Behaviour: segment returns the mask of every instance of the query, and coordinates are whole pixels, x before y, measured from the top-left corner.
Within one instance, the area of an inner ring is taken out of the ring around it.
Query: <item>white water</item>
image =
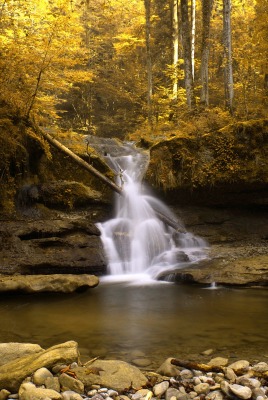
[[[115,212],[115,217],[99,225],[102,240],[109,264],[107,269],[111,275],[109,280],[132,280],[136,277],[142,282],[155,280],[163,271],[171,271],[199,261],[206,257],[205,249],[207,245],[204,240],[188,232],[180,233],[165,225],[157,216],[154,210],[160,212],[179,224],[185,230],[183,225],[163,203],[147,193],[142,183],[142,179],[144,172],[144,156],[139,153],[109,158],[109,163],[117,173],[117,184],[123,187],[125,196],[116,195]]]

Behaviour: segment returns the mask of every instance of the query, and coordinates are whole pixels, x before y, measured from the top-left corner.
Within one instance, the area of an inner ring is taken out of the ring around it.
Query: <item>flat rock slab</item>
[[[210,284],[214,282],[218,284],[248,286],[260,285],[264,286],[268,285],[268,255],[258,255],[234,260],[222,259],[218,259],[206,260],[193,267],[166,272],[165,276],[169,276],[170,279],[176,282]]]
[[[113,360],[98,360],[88,365],[87,364],[83,367],[78,367],[73,370],[76,374],[77,378],[83,382],[86,388],[91,388],[91,384],[98,384],[105,387],[113,389],[119,392],[121,392],[126,389],[133,388],[138,389],[147,384],[147,379],[143,373],[136,367],[129,364],[123,361]]]
[[[80,291],[84,291],[90,288],[96,287],[99,282],[99,278],[93,275],[81,274],[83,275],[65,274],[62,275],[58,274],[50,274],[48,275],[22,275],[6,276],[0,275],[0,292],[19,292],[30,293],[53,292],[70,293]]]

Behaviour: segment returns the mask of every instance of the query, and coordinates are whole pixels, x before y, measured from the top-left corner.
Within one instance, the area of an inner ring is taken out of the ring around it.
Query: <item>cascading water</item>
[[[123,188],[124,196],[116,195],[116,204],[115,217],[99,225],[101,236],[108,259],[110,274],[118,276],[132,274],[144,274],[150,279],[156,279],[165,270],[171,270],[175,268],[179,268],[198,261],[206,257],[205,250],[207,245],[203,239],[197,237],[186,231],[180,222],[182,233],[168,226],[158,218],[158,212],[166,216],[171,220],[179,222],[171,211],[160,201],[146,193],[142,181],[143,175],[147,167],[147,159],[145,154],[137,152],[132,149],[128,155],[106,156],[107,163],[113,168],[117,175],[117,184]],[[128,154],[131,146],[127,146]]]

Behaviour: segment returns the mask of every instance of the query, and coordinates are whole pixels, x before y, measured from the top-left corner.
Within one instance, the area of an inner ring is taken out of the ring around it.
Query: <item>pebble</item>
[[[249,365],[250,365],[248,361],[246,360],[240,360],[235,362],[230,365],[229,364],[229,368],[232,368],[234,370],[247,370],[249,369]]]
[[[164,381],[160,383],[155,385],[153,389],[154,394],[156,397],[160,397],[165,393],[169,386],[169,382],[168,381]]]
[[[245,386],[244,386],[237,384],[233,384],[229,385],[230,390],[238,397],[242,399],[246,400],[252,397],[252,393],[251,389]]]
[[[206,394],[208,393],[210,389],[210,385],[207,383],[201,383],[195,386],[194,387],[194,391],[198,394]]]
[[[215,365],[221,359],[223,369],[224,373],[219,373],[211,372],[205,373],[201,371],[185,369],[179,370],[178,368],[176,375],[170,376],[164,373],[166,367],[169,374],[170,370],[170,362],[162,365],[163,370],[162,374],[158,375],[154,373],[148,374],[148,379],[153,375],[152,385],[147,388],[128,388],[122,393],[115,390],[109,387],[103,387],[98,384],[86,385],[86,393],[84,383],[75,377],[68,375],[68,368],[66,373],[60,373],[67,366],[63,365],[56,365],[50,370],[46,368],[41,368],[34,372],[31,376],[27,377],[21,385],[18,393],[11,393],[5,389],[0,390],[0,400],[10,400],[14,399],[25,400],[39,399],[46,400],[56,399],[67,400],[187,400],[268,400],[268,387],[264,385],[266,381],[258,377],[252,376],[252,372],[265,373],[268,369],[268,364],[265,362],[259,362],[251,367],[247,360],[239,360],[227,366],[223,367],[229,359],[217,357],[210,361],[211,365]],[[237,376],[235,372],[237,370],[243,371],[245,375]],[[147,358],[137,351],[136,356]],[[75,368],[78,364],[71,364]]]

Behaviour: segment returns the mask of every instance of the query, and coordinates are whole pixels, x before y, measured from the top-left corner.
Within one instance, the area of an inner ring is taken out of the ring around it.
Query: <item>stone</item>
[[[117,360],[97,360],[92,363],[86,367],[80,367],[73,369],[78,379],[83,382],[87,390],[91,388],[93,384],[97,384],[120,392],[131,387],[140,388],[147,383],[147,378],[138,368],[123,361]]]
[[[0,392],[0,400],[4,400],[8,399],[9,395],[11,394],[8,390],[4,389],[3,388]]]
[[[202,394],[206,394],[208,393],[210,389],[210,385],[207,383],[201,383],[199,384],[195,386],[194,385],[194,390],[198,395]]]
[[[73,274],[55,274],[43,275],[27,275],[5,276],[0,276],[0,292],[9,292],[18,291],[28,293],[54,292],[69,293],[80,291],[85,291],[86,289],[95,287],[99,284],[99,280],[97,276],[83,274],[79,275]]]
[[[231,368],[235,371],[236,370],[242,370],[247,371],[249,369],[249,365],[250,365],[248,361],[246,360],[241,360],[237,361],[229,365],[229,368]]]
[[[261,386],[261,382],[257,379],[253,378],[250,378],[246,376],[242,376],[238,378],[237,377],[236,382],[237,384],[249,387],[250,389],[259,388]]]
[[[265,362],[259,362],[259,363],[254,365],[252,368],[252,370],[259,372],[264,372],[268,371],[268,364]]]
[[[165,400],[171,400],[173,396],[174,397],[176,398],[174,399],[178,399],[181,394],[181,393],[178,389],[171,387],[169,387],[166,391],[165,396]]]
[[[163,381],[163,382],[156,384],[153,388],[153,392],[156,397],[160,397],[166,392],[169,387],[169,382],[167,381]]]
[[[257,400],[258,397],[261,397],[265,398],[266,396],[265,390],[262,388],[256,388],[252,390],[252,398],[255,400]]]
[[[65,391],[61,393],[62,397],[63,400],[83,400],[83,397],[79,394],[73,391]]]
[[[33,377],[32,379],[34,384],[38,386],[44,385],[47,378],[53,378],[53,376],[51,372],[46,368],[42,367],[34,372]]]
[[[65,373],[62,373],[59,377],[59,382],[63,391],[67,391],[70,390],[76,392],[80,394],[84,393],[84,384],[78,379],[76,379],[69,375]]]
[[[53,346],[46,350],[42,350],[41,352],[22,357],[12,361],[0,367],[0,389],[6,389],[12,392],[17,392],[23,380],[40,368],[44,367],[50,369],[57,363],[66,363],[67,365],[75,361],[79,361],[78,343],[74,341],[69,341],[67,342]]]
[[[229,382],[235,382],[237,377],[235,373],[232,368],[228,367],[225,370],[225,378],[229,380]]]
[[[208,349],[200,353],[203,355],[209,356],[209,355],[213,354],[214,350],[215,349],[210,348],[212,349]]]
[[[246,400],[252,397],[252,392],[250,388],[241,385],[235,384],[231,384],[229,387],[232,392],[233,393],[238,397],[242,399]]]
[[[230,389],[230,386],[228,382],[223,380],[220,384],[221,389],[223,393],[229,397],[232,397]]]
[[[51,389],[56,391],[59,392],[60,392],[60,385],[58,377],[51,377],[53,378],[47,377],[49,378],[46,378],[45,382],[45,386],[47,389]]]
[[[57,400],[62,400],[62,398],[61,394],[55,391],[48,389],[38,388],[32,383],[28,382],[21,385],[19,389],[19,396],[20,400],[42,400],[46,399]]]
[[[132,362],[135,365],[139,367],[146,367],[150,365],[151,364],[151,360],[147,358],[135,358],[137,359],[133,359]]]
[[[185,369],[181,371],[180,370],[180,375],[181,379],[190,379],[194,376],[193,375],[192,371],[188,370],[189,369]]]
[[[171,360],[174,358],[169,358],[165,360],[157,370],[156,372],[161,375],[169,377],[179,376],[180,372],[178,368],[177,369],[175,365],[171,364]]]
[[[224,398],[224,397],[223,393],[219,390],[216,390],[212,391],[206,395],[206,399],[209,400],[223,400]]]
[[[113,397],[118,396],[118,392],[114,390],[110,389],[111,390],[107,390],[109,391],[107,392],[109,396],[109,397]]]
[[[228,363],[228,359],[226,358],[220,357],[216,357],[212,359],[208,362],[208,365],[218,367],[223,367],[227,365]]]
[[[13,342],[9,343],[0,343],[0,355],[1,353],[0,362],[0,366],[5,364],[18,358],[28,355],[38,353],[43,350],[38,344],[22,343],[18,343]]]

